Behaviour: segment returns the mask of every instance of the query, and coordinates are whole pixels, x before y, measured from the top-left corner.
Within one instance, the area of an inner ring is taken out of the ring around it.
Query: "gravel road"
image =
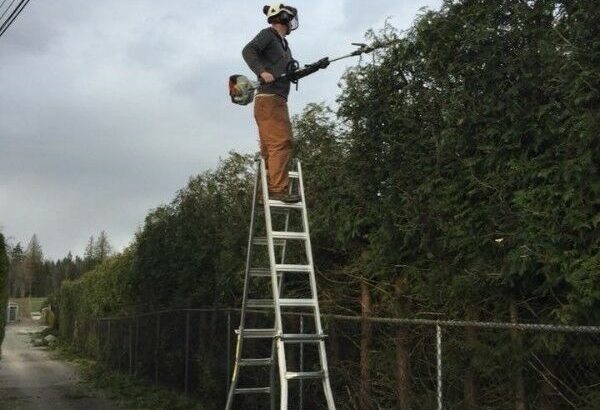
[[[31,333],[42,329],[33,322],[23,324],[10,325],[6,326],[6,335],[2,348],[2,357],[0,361],[0,410],[119,410],[118,406],[110,401],[96,397],[86,388],[81,386],[78,371],[74,365],[50,358],[49,352],[44,347],[35,347],[30,343]]]

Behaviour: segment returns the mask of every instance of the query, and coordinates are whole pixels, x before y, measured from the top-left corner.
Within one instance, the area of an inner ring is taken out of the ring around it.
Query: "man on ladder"
[[[262,158],[259,163],[254,187],[242,300],[234,366],[225,409],[244,408],[234,406],[235,396],[269,394],[271,410],[277,409],[276,399],[279,394],[280,410],[290,410],[289,382],[298,381],[299,402],[303,403],[303,381],[309,379],[321,381],[327,410],[336,410],[330,383],[323,329],[320,313],[300,160],[296,162],[294,172],[288,172],[292,139],[292,129],[287,106],[290,83],[328,65],[327,59],[301,70],[293,59],[285,37],[298,26],[298,16],[295,8],[281,4],[264,7],[263,11],[272,26],[261,31],[243,50],[244,59],[259,78],[259,82],[253,83],[239,75],[230,76],[230,94],[233,102],[243,105],[255,101],[255,116],[259,131]],[[284,329],[283,308],[304,312],[313,324],[307,333],[301,324],[299,334],[291,325]],[[305,370],[303,358],[297,367],[293,359],[286,356],[286,348],[300,347],[300,356],[303,357],[304,347],[311,347],[316,362]],[[286,273],[303,282],[303,295],[285,292]],[[298,243],[305,252],[299,252],[296,264],[285,259],[288,242]],[[260,373],[269,368],[269,385],[265,386],[260,380],[251,378],[253,367]],[[272,325],[247,319],[247,314],[257,314],[272,316]],[[284,212],[286,222],[273,224],[272,212]],[[267,247],[268,267],[264,258],[253,257],[263,246]],[[257,226],[259,208],[263,209],[265,221],[264,227]],[[290,224],[291,212],[299,213],[300,224]],[[296,178],[297,193],[291,193],[289,178]],[[270,345],[271,356],[264,358],[265,342]],[[259,297],[257,293],[262,293],[270,287],[270,298]],[[244,343],[253,341],[255,349],[244,349]],[[267,278],[271,284],[266,288],[260,278]],[[251,357],[259,351],[261,357]],[[279,376],[279,383],[276,382],[276,370]]]
[[[279,394],[280,410],[290,410],[290,382],[298,381],[299,404],[303,405],[303,380],[321,380],[327,410],[336,410],[330,380],[323,327],[321,320],[301,165],[300,161],[295,162],[295,170],[288,172],[292,139],[292,129],[287,106],[290,84],[328,66],[331,62],[368,53],[387,44],[372,46],[354,42],[358,49],[346,55],[332,59],[325,57],[301,68],[292,56],[285,36],[298,27],[298,13],[295,8],[282,4],[263,7],[263,11],[271,26],[259,32],[257,36],[245,46],[242,55],[260,81],[251,81],[243,75],[235,74],[229,77],[229,94],[233,103],[245,106],[255,100],[254,114],[259,129],[261,156],[256,174],[251,215],[242,300],[234,366],[225,409],[234,410],[235,396],[269,394],[272,410],[276,409],[276,398]],[[253,349],[244,349],[244,343],[253,341],[263,343],[270,343],[271,357],[252,357]],[[249,376],[252,368],[271,371],[268,387]],[[288,323],[284,329],[283,313],[301,314],[299,332]],[[248,319],[246,314],[273,314],[273,324]],[[301,284],[301,293],[287,292],[285,281],[292,274],[296,285]],[[287,245],[293,242],[299,244],[293,263],[285,258]],[[286,356],[286,348],[300,346],[300,365],[295,364],[293,357]],[[305,346],[312,349],[313,364],[305,367],[303,356]],[[263,246],[267,247],[268,267],[264,258],[253,257]],[[284,213],[285,219],[274,225],[271,212]],[[270,288],[271,298],[259,297],[256,291]],[[259,208],[263,210],[265,221],[264,226],[257,225]],[[299,223],[290,224],[291,212],[299,213]],[[295,179],[297,194],[290,189],[289,178]],[[306,332],[303,323],[304,314],[311,323]],[[266,288],[263,282],[257,282],[266,277],[271,283]],[[275,377],[276,370],[279,375],[279,384]],[[244,368],[244,378],[239,377]]]
[[[292,128],[287,105],[287,99],[290,88],[290,79],[280,77],[291,71],[296,63],[293,59],[286,36],[298,27],[298,11],[293,7],[282,4],[268,6],[264,6],[263,11],[270,26],[260,31],[244,48],[242,54],[244,59],[250,68],[258,77],[261,84],[258,88],[255,98],[254,113],[259,132],[261,156],[264,158],[268,172],[268,193],[270,198],[288,203],[295,203],[300,201],[300,195],[289,193],[288,186],[289,182],[288,169],[292,144]]]

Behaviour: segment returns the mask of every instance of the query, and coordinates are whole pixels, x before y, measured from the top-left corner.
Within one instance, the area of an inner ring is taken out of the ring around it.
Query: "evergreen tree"
[[[93,269],[97,265],[96,252],[96,244],[93,234],[89,239],[86,247],[84,252],[83,261],[83,272],[88,271]]]
[[[19,241],[10,251],[9,282],[8,287],[10,297],[23,297],[26,291],[25,270],[25,254]]]
[[[43,251],[36,234],[34,234],[31,239],[27,247],[25,265],[25,279],[27,284],[29,296],[45,296],[47,291],[46,287],[48,282],[46,277],[47,273],[46,269],[44,268]]]
[[[68,280],[73,280],[79,278],[80,270],[77,265],[70,250],[66,257],[62,261],[62,278]]]
[[[101,231],[101,232],[94,244],[93,251],[94,260],[98,263],[102,263],[104,261],[111,255],[112,249],[105,231]]]

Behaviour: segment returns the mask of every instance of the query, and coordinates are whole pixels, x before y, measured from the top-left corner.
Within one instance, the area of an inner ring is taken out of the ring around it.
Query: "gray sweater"
[[[287,40],[281,38],[275,29],[271,28],[265,28],[258,33],[243,49],[242,54],[244,59],[252,71],[260,78],[260,73],[267,71],[277,78],[286,72],[288,64],[292,59],[292,55]],[[287,99],[290,88],[290,82],[287,80],[280,80],[267,84],[262,84],[258,89],[258,94],[277,94]]]

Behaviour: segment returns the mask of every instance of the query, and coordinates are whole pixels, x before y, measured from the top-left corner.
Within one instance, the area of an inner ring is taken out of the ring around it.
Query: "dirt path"
[[[41,329],[33,322],[14,325],[7,325],[6,330],[6,335],[2,348],[2,357],[0,361],[0,410],[116,410],[120,409],[115,404],[107,400],[93,397],[90,392],[79,384],[79,375],[75,366],[61,361],[52,359],[46,349],[41,347],[34,347],[30,342],[31,336],[27,333]]]

